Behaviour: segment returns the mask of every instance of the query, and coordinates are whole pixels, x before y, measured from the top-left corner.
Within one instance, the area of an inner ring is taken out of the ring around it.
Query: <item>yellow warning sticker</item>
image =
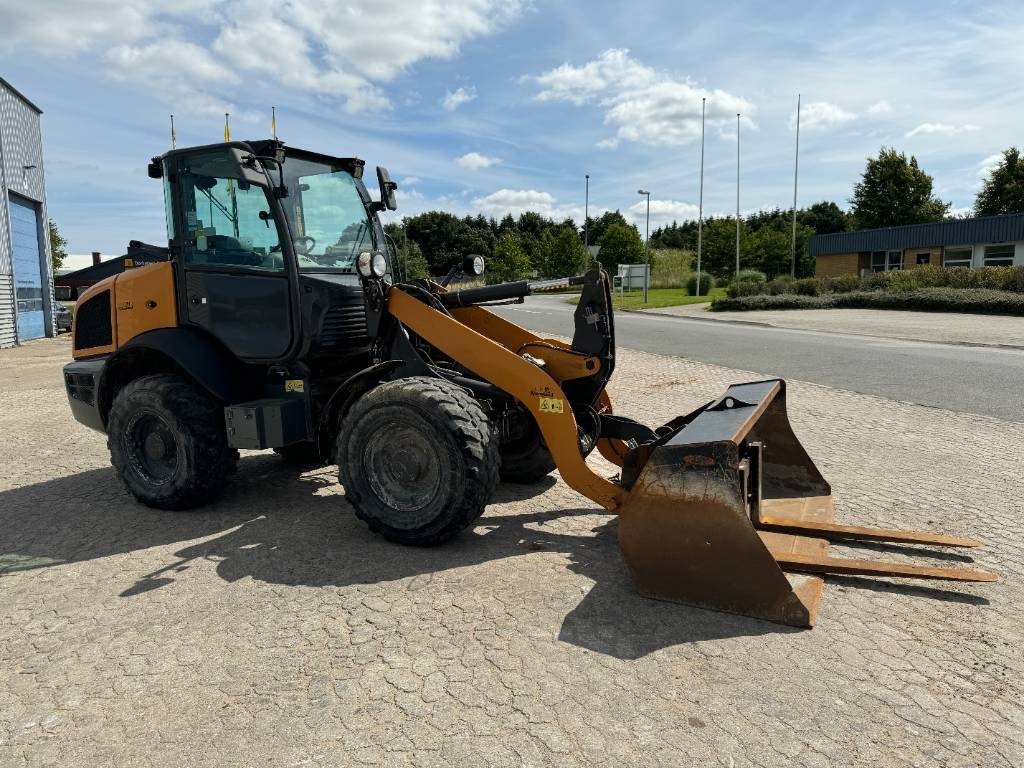
[[[285,380],[285,392],[293,392],[304,393],[304,380]]]
[[[539,411],[543,413],[563,413],[564,409],[564,402],[562,399],[546,397],[539,397]]]

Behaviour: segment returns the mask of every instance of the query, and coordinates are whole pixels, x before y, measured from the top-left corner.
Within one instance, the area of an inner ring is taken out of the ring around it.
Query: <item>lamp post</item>
[[[585,210],[584,233],[584,239],[586,255],[586,262],[589,269],[590,258],[589,245],[589,234],[588,230],[589,222],[589,174],[585,174]]]
[[[737,132],[736,136],[737,140],[737,160],[736,183],[736,274],[737,278],[740,271],[740,119],[741,115],[737,112]]]
[[[701,296],[701,276],[703,213],[703,185],[704,163],[705,135],[705,119],[706,97],[702,98],[702,120],[700,166],[700,181],[699,204],[698,231],[697,266],[696,296]]]
[[[649,231],[650,205],[650,192],[639,188],[638,194],[646,197],[646,213],[645,236],[645,262],[646,268],[644,284],[644,304],[648,303],[648,291],[650,272]]]
[[[796,267],[796,240],[797,218],[797,191],[799,160],[800,113],[801,109],[801,95],[798,93],[798,107],[796,115],[796,144],[794,170],[794,187],[792,221],[791,262],[791,276],[795,277]]]

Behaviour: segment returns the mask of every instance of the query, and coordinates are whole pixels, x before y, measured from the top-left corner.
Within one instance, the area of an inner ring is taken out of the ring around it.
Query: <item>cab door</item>
[[[187,322],[209,331],[240,359],[256,361],[277,361],[287,355],[293,343],[295,268],[289,261],[291,254],[287,230],[265,172],[238,148],[227,145],[222,149],[206,150],[179,157],[173,183],[168,188],[177,197],[177,214],[180,310]]]

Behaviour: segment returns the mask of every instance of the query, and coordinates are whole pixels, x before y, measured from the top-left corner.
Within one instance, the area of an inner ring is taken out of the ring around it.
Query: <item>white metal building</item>
[[[41,110],[0,76],[0,348],[36,338],[55,335],[53,304],[53,279],[47,223],[40,120]]]

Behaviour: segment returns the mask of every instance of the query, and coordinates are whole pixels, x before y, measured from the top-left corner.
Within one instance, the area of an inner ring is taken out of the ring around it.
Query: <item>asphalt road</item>
[[[1024,350],[983,348],[746,325],[658,315],[619,312],[616,316],[617,345],[625,347],[825,385],[954,411],[986,415],[1009,421],[1024,421]],[[523,304],[495,308],[501,314],[534,331],[571,336],[573,307],[557,296],[533,296]]]

